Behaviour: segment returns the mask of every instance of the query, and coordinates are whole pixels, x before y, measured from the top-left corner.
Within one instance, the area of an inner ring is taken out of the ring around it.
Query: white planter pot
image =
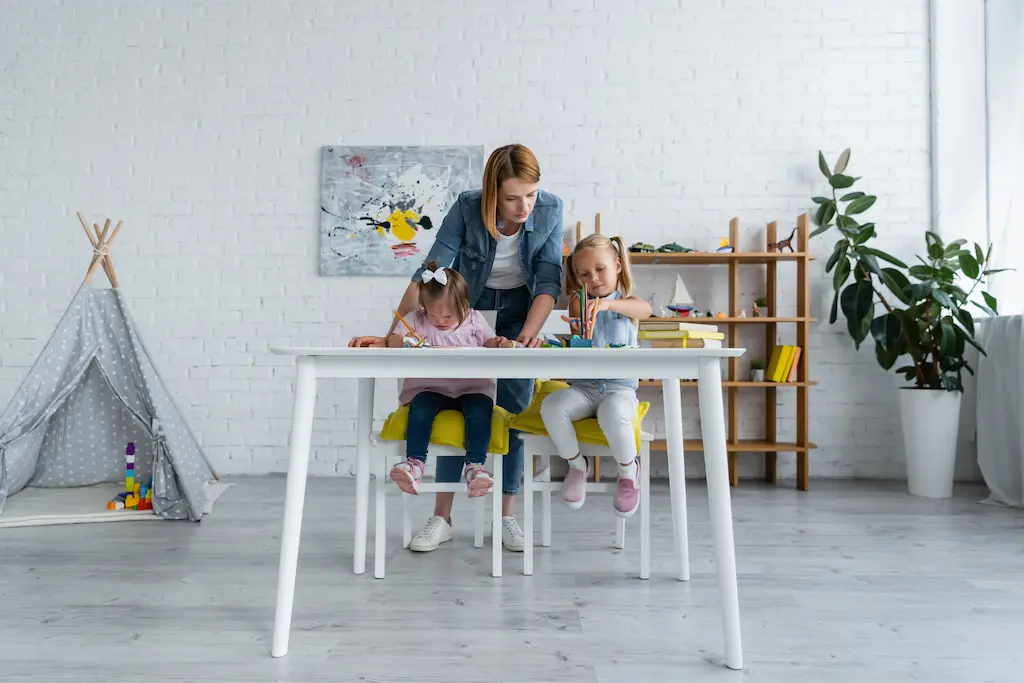
[[[942,390],[903,389],[899,391],[900,407],[909,492],[913,495],[931,498],[949,498],[952,494],[962,393]]]

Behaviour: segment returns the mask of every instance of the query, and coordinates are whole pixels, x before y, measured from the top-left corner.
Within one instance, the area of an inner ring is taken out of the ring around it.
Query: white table
[[[272,353],[297,356],[297,377],[283,525],[272,656],[280,657],[287,654],[317,382],[317,378],[358,379],[357,452],[357,505],[354,573],[365,572],[370,447],[375,379],[441,377],[478,378],[506,377],[511,378],[553,377],[566,378],[656,378],[662,380],[674,532],[678,559],[686,558],[685,480],[681,402],[679,381],[697,379],[709,502],[715,549],[715,560],[724,626],[727,667],[742,669],[742,650],[729,484],[720,359],[741,356],[745,349],[551,349],[510,349],[454,348],[418,349],[307,347],[274,347]],[[679,579],[689,579],[685,569]]]

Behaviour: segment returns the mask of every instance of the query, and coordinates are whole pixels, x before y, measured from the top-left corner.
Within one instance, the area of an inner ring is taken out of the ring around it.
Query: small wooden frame
[[[80,210],[77,215],[89,241],[93,248],[93,257],[83,282],[88,282],[98,266],[102,266],[113,288],[117,289],[119,285],[113,263],[109,253],[110,246],[122,228],[125,221],[119,221],[109,237],[107,237],[112,220],[107,219],[101,231],[98,223],[93,223],[93,230],[90,229],[84,216]]]

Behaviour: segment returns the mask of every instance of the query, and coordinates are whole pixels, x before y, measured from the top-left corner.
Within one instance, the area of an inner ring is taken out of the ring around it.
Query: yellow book
[[[794,347],[786,345],[781,347],[780,357],[775,371],[768,380],[774,382],[785,382],[788,377],[790,367],[792,363],[794,354]]]
[[[778,372],[778,368],[782,354],[783,346],[776,345],[773,349],[771,357],[765,372],[765,376],[768,381],[774,381],[773,378]]]
[[[644,340],[667,339],[697,339],[724,340],[724,334],[719,332],[713,332],[686,330],[639,330],[639,338]]]

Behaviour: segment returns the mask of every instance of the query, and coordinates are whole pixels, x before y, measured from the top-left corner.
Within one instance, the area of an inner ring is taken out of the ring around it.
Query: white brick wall
[[[128,221],[114,249],[121,282],[158,364],[220,470],[229,474],[284,470],[294,371],[288,361],[267,354],[270,343],[343,343],[354,333],[380,331],[406,282],[400,279],[321,278],[317,274],[319,147],[325,144],[529,144],[541,159],[545,187],[565,198],[567,226],[601,212],[604,231],[654,243],[715,244],[734,214],[752,247],[767,220],[789,226],[823,187],[814,161],[818,147],[831,157],[847,145],[854,149],[852,170],[881,198],[873,211],[883,246],[908,256],[928,223],[930,202],[926,0],[592,0],[376,2],[6,2],[0,3],[0,283],[0,404],[12,394],[82,278],[90,254],[73,212]],[[821,448],[812,457],[812,476],[902,476],[893,381],[876,367],[871,352],[854,353],[842,326],[828,327],[829,284],[821,276],[823,259],[815,262],[814,299],[818,323],[812,335],[812,438]],[[352,465],[355,409],[351,387],[324,382],[319,393],[312,472],[347,474]],[[686,277],[693,294],[717,293],[709,304],[724,309],[725,271],[696,269]],[[673,275],[641,269],[640,285],[663,302]],[[793,434],[794,396],[784,390],[780,434]],[[760,293],[754,269],[744,282],[745,302]],[[687,427],[695,435],[695,396],[686,397]],[[757,432],[760,412],[747,410],[743,430]],[[791,297],[792,276],[783,268],[782,298]],[[742,472],[757,473],[760,458],[746,457]],[[779,474],[793,476],[793,461],[784,460]],[[756,391],[742,402],[756,408]],[[688,469],[700,475],[699,458]]]

